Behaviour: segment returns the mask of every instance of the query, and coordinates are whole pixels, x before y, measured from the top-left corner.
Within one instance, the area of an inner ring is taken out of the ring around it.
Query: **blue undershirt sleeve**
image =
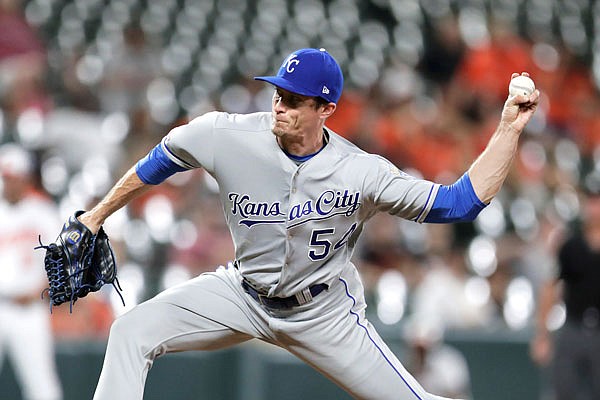
[[[159,142],[145,157],[138,161],[135,167],[136,168],[136,172],[141,181],[147,184],[155,185],[159,184],[175,173],[185,171],[187,169],[179,165],[169,158],[165,152],[161,144]]]
[[[477,216],[486,206],[476,195],[467,172],[453,184],[448,186],[442,185],[439,189],[433,205],[424,222],[433,223],[468,222],[474,220]]]

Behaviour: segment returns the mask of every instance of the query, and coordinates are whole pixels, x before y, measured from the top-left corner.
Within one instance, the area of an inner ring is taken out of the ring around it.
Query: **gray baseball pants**
[[[215,273],[208,273],[169,289],[133,309],[116,320],[111,329],[102,371],[93,400],[142,400],[146,376],[156,357],[166,353],[189,350],[211,350],[224,348],[256,338],[283,348],[307,363],[340,386],[357,399],[372,400],[439,400],[444,398],[428,394],[405,369],[365,318],[365,304],[362,284],[354,267],[349,264],[344,275],[327,290],[315,297],[312,302],[287,310],[270,310],[263,307],[242,289],[240,272],[232,267],[226,268],[220,267]]]

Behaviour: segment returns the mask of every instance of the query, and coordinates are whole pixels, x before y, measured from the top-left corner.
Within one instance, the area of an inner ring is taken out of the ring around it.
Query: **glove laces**
[[[35,247],[34,249],[45,249],[50,256],[46,259],[45,268],[49,282],[49,287],[45,289],[41,292],[41,298],[43,299],[45,294],[47,293],[50,299],[50,311],[52,314],[52,308],[56,299],[60,300],[59,304],[66,301],[68,297],[66,292],[62,293],[60,290],[68,278],[65,272],[63,259],[57,251],[58,247],[55,243],[51,243],[48,245],[44,245],[41,240],[41,234],[38,238],[40,245]],[[70,297],[71,303],[71,311],[74,296],[73,292]]]

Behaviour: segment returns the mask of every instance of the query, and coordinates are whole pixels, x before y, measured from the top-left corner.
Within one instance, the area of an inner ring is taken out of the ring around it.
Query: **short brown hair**
[[[314,97],[315,103],[315,109],[317,109],[322,106],[329,104],[329,101],[321,97]]]

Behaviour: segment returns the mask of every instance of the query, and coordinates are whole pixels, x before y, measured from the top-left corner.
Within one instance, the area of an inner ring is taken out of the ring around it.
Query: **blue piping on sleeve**
[[[474,220],[477,216],[486,206],[476,195],[467,172],[453,184],[448,186],[444,185],[440,186],[432,208],[423,222],[434,223],[466,222]]]
[[[175,173],[185,171],[187,169],[179,165],[168,157],[163,148],[162,144],[158,144],[143,158],[137,162],[135,169],[137,174],[141,181],[147,184],[155,185],[159,184]]]
[[[430,200],[435,187],[433,184],[429,192],[426,202],[418,216],[413,220],[419,222],[424,222],[420,220],[422,218],[423,212],[424,214],[426,210],[428,205],[430,204]]]

